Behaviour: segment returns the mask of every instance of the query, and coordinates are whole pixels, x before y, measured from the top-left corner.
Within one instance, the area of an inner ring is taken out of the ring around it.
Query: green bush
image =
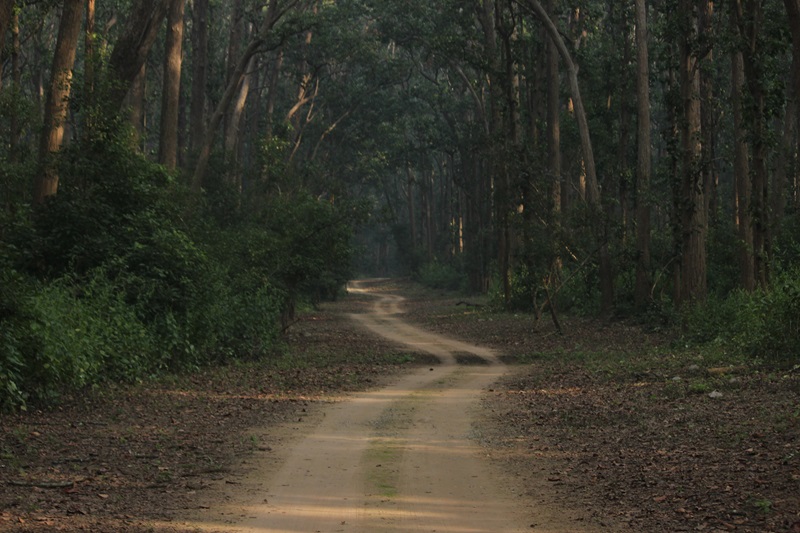
[[[79,286],[65,278],[56,282],[42,283],[6,268],[1,275],[3,288],[0,298],[0,324],[3,334],[0,350],[0,403],[5,407],[52,400],[65,390],[73,390],[109,379],[131,382],[151,369],[154,351],[151,335],[124,300],[119,290],[98,272],[88,282]]]
[[[682,317],[685,341],[697,344],[715,343],[753,356],[791,359],[800,357],[800,269],[779,274],[767,290],[759,290],[749,293],[740,290],[723,297],[712,297],[707,301],[683,310]]]
[[[424,285],[432,288],[456,291],[464,291],[467,282],[465,274],[459,269],[453,265],[441,263],[435,260],[423,265],[420,269],[418,276],[418,281]]]

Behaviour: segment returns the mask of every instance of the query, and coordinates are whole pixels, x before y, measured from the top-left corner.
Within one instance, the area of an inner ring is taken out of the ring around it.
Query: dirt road
[[[493,533],[526,531],[549,532],[574,531],[569,520],[551,512],[541,516],[521,495],[511,479],[494,471],[474,436],[473,422],[481,392],[505,372],[492,351],[426,332],[401,321],[401,297],[378,294],[371,313],[351,317],[376,334],[439,357],[443,364],[417,370],[382,389],[360,394],[326,408],[319,423],[304,437],[294,442],[272,466],[264,466],[256,476],[264,476],[249,488],[251,503],[231,511],[242,519],[224,528],[216,523],[212,529],[245,532],[302,533],[315,532],[412,532]],[[456,358],[467,353],[485,360],[485,364],[457,365]],[[350,287],[351,292],[366,291],[357,283]]]

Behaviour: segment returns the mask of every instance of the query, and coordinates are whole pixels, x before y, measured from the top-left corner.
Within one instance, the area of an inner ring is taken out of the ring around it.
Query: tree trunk
[[[546,39],[546,70],[545,77],[547,86],[546,90],[547,110],[546,114],[547,120],[547,134],[548,166],[552,181],[551,197],[553,203],[552,210],[554,218],[554,223],[558,226],[560,222],[562,188],[561,187],[561,176],[562,172],[561,163],[560,124],[560,75],[558,67],[558,49],[551,37]],[[547,7],[549,13],[554,13],[554,0],[548,0]]]
[[[574,113],[578,127],[583,155],[586,178],[586,199],[595,217],[603,217],[600,193],[588,122],[581,95],[578,79],[578,70],[556,26],[537,0],[525,0],[546,28],[551,39],[555,45],[566,68],[572,97]],[[605,238],[603,228],[605,224],[598,224],[598,230],[595,236],[598,242],[599,258],[599,272],[601,288],[601,313],[604,317],[609,315],[613,306],[613,272],[608,243]]]
[[[208,0],[194,0],[192,16],[192,78],[190,112],[189,122],[190,126],[189,151],[191,164],[194,164],[196,156],[202,145],[205,133],[205,117],[206,87],[208,75],[208,29],[207,25],[208,7]]]
[[[646,0],[635,0],[635,8],[636,24],[635,33],[637,57],[637,145],[636,202],[636,247],[637,253],[635,291],[635,306],[640,310],[646,307],[651,300],[650,287],[650,202],[651,160],[651,126],[650,107],[647,11]]]
[[[794,106],[794,116],[787,116],[785,122],[788,126],[790,119],[794,125],[796,145],[792,151],[800,158],[800,0],[784,0],[792,38],[792,54],[793,58],[791,80],[792,88],[790,92],[793,96]],[[793,193],[797,207],[800,208],[800,160],[796,160],[795,172],[793,181],[794,189]],[[775,206],[776,213],[781,216],[785,207],[786,192],[774,201],[779,203]]]
[[[745,85],[750,97],[751,112],[745,115],[750,118],[747,128],[752,139],[752,167],[751,172],[752,180],[751,205],[753,236],[754,277],[757,285],[765,289],[768,282],[769,230],[768,195],[768,134],[766,124],[766,90],[759,58],[758,44],[763,16],[763,5],[759,2],[746,2],[735,0],[734,15],[740,33]]]
[[[129,120],[134,130],[134,135],[133,142],[137,149],[144,150],[144,138],[146,122],[145,103],[146,81],[146,63],[143,63],[140,68],[132,83],[128,93],[125,98],[123,106],[127,108]]]
[[[2,54],[5,49],[6,36],[8,31],[11,26],[14,15],[14,10],[15,0],[0,0],[0,60],[2,60]],[[0,88],[2,88],[2,69],[0,69]]]
[[[745,290],[752,291],[755,287],[754,273],[752,229],[750,213],[750,200],[751,190],[749,160],[749,146],[745,140],[747,134],[744,127],[742,103],[742,91],[744,83],[741,51],[734,51],[731,58],[731,102],[733,109],[734,133],[734,160],[735,218],[737,231],[739,239],[739,261],[740,283]]]
[[[178,124],[180,97],[184,10],[185,0],[172,0],[169,7],[165,48],[160,132],[159,155],[159,162],[170,169],[176,168],[178,152]]]
[[[225,83],[227,84],[235,73],[237,61],[240,56],[242,42],[244,38],[243,27],[243,0],[232,0],[231,17],[229,32],[228,47],[226,59]],[[230,128],[229,126],[231,118],[229,114],[225,115],[223,125],[223,130],[226,136]]]
[[[127,27],[113,48],[109,61],[110,93],[108,97],[108,104],[111,110],[116,111],[121,107],[126,95],[145,62],[163,21],[167,15],[168,7],[173,0],[139,0],[132,8]]]
[[[12,49],[11,54],[12,72],[13,90],[18,94],[21,88],[20,49],[21,51],[19,20],[18,12],[15,11],[12,17]],[[19,146],[21,131],[19,119],[19,111],[15,105],[10,113],[10,133],[9,154],[10,160],[13,164],[19,162]]]
[[[48,197],[57,194],[59,177],[53,158],[54,154],[60,149],[64,132],[64,124],[66,120],[72,79],[72,74],[80,32],[83,4],[83,0],[65,0],[61,16],[51,72],[51,77],[44,112],[44,119],[39,150],[39,167],[34,189],[34,204],[40,204]]]
[[[225,91],[210,120],[208,126],[203,144],[199,152],[191,183],[193,192],[200,192],[217,131],[222,120],[246,71],[247,66],[250,62],[251,57],[256,54],[263,44],[278,18],[277,5],[277,0],[270,0],[267,10],[264,27],[250,43],[243,53],[230,80],[227,85]]]
[[[717,205],[716,199],[717,189],[716,157],[715,150],[716,128],[714,112],[713,81],[713,46],[715,37],[713,24],[714,12],[714,0],[705,0],[701,3],[699,17],[699,31],[705,48],[703,57],[700,58],[700,91],[701,113],[702,155],[701,171],[703,175],[703,184],[705,195],[706,210],[709,222],[713,224],[715,220]]]
[[[680,291],[676,296],[676,303],[705,300],[707,293],[706,247],[707,233],[707,216],[704,178],[701,165],[702,157],[699,60],[693,41],[697,26],[697,17],[690,0],[682,0],[679,9],[688,19],[688,27],[680,41],[680,81],[682,105],[681,135],[682,161],[680,196],[678,202],[681,228]]]
[[[92,113],[91,108],[94,103],[95,67],[97,64],[97,59],[95,51],[95,0],[86,0],[86,21],[84,30],[85,34],[84,57],[84,88],[86,103],[86,107],[90,109],[89,114]],[[86,127],[91,130],[91,119],[89,118],[89,122]]]

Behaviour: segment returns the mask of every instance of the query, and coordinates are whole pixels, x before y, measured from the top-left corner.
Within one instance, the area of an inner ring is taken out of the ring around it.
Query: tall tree
[[[191,35],[192,47],[192,80],[189,125],[190,124],[189,146],[190,160],[192,164],[203,142],[205,130],[206,87],[208,76],[208,0],[193,0],[192,5],[192,31]]]
[[[185,0],[171,0],[167,20],[167,32],[165,48],[161,116],[160,140],[159,147],[159,162],[172,170],[177,166],[178,152],[178,126],[181,80],[181,73],[184,11]]]
[[[756,284],[761,287],[766,287],[768,280],[769,231],[768,172],[769,145],[767,126],[767,93],[763,63],[760,57],[761,34],[764,20],[763,0],[733,0],[734,4],[733,14],[739,30],[739,45],[742,55],[745,85],[749,98],[749,111],[746,115],[746,126],[751,140],[751,186],[750,209],[752,214],[754,273]]]
[[[139,74],[156,39],[169,7],[173,0],[136,0],[132,8],[124,31],[115,44],[110,56],[108,70],[110,91],[106,101],[112,113],[117,111],[120,107],[135,78]]]
[[[243,52],[219,102],[208,124],[206,135],[198,155],[192,178],[192,189],[196,192],[200,192],[217,131],[241,83],[251,59],[263,46],[281,16],[289,9],[297,4],[297,0],[292,0],[285,5],[282,10],[278,10],[278,0],[270,0],[266,12],[262,28],[251,41]]]
[[[5,50],[6,37],[12,22],[15,0],[0,0],[0,58],[2,58],[3,53]],[[2,87],[2,69],[0,69],[0,87]]]
[[[706,244],[708,227],[705,188],[702,169],[702,153],[699,51],[697,44],[698,38],[698,18],[697,7],[693,0],[680,0],[678,16],[683,18],[682,33],[679,44],[680,63],[679,70],[681,101],[680,140],[682,152],[680,186],[677,190],[679,197],[676,203],[679,209],[680,231],[680,279],[675,288],[675,302],[687,302],[703,300],[707,295],[707,257]]]
[[[73,70],[80,32],[84,0],[65,0],[60,19],[58,35],[51,70],[51,75],[44,112],[44,118],[39,149],[39,168],[34,186],[34,203],[40,204],[48,197],[57,194],[59,177],[52,157],[61,148],[68,109],[68,102],[72,85]]]
[[[751,186],[749,160],[749,146],[746,140],[747,133],[744,127],[742,94],[744,82],[742,54],[740,50],[734,50],[731,54],[731,104],[733,108],[734,160],[734,213],[739,243],[739,275],[741,287],[748,291],[752,291],[755,287],[753,252],[753,238],[750,208]]]
[[[651,156],[651,132],[649,72],[648,20],[646,0],[635,0],[635,29],[637,76],[637,147],[636,198],[636,243],[637,257],[636,262],[635,303],[637,308],[642,309],[650,300],[650,206]]]

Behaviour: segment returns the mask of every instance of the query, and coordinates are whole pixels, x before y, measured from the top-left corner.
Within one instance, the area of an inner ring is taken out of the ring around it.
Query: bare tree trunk
[[[137,149],[143,150],[143,143],[145,139],[146,116],[145,109],[146,77],[146,63],[143,63],[133,81],[124,101],[123,106],[127,108],[129,120],[134,129],[134,137],[133,142]]]
[[[18,12],[15,11],[12,18],[12,50],[11,54],[12,72],[12,80],[15,93],[19,94],[21,87],[20,51],[21,47],[20,38],[19,17]],[[19,160],[19,145],[21,130],[19,120],[19,112],[15,105],[10,114],[10,136],[9,155],[11,163],[17,163]]]
[[[205,133],[205,120],[206,86],[208,75],[208,29],[207,25],[208,5],[208,0],[194,0],[192,16],[192,79],[190,113],[189,122],[190,126],[189,150],[191,163],[193,164],[197,154],[201,147]]]
[[[753,236],[754,277],[757,285],[766,288],[768,281],[769,233],[768,192],[768,146],[765,111],[766,107],[766,90],[758,56],[758,42],[763,16],[763,5],[758,2],[745,2],[734,0],[736,4],[733,9],[742,42],[742,53],[745,84],[751,99],[752,111],[748,115],[752,118],[748,128],[752,141],[752,167],[751,171],[752,181],[751,205]]]
[[[701,165],[702,159],[699,59],[692,41],[697,30],[697,17],[690,0],[682,0],[678,9],[688,17],[689,27],[685,32],[680,43],[680,80],[683,116],[681,123],[682,171],[679,205],[682,232],[680,273],[681,283],[679,297],[675,299],[679,303],[704,300],[707,294],[706,248],[707,232],[707,215],[704,178]]]
[[[737,232],[740,242],[739,258],[740,284],[746,291],[751,291],[755,288],[754,265],[752,252],[753,248],[752,231],[750,212],[750,200],[751,190],[749,160],[749,147],[746,141],[746,133],[743,120],[742,99],[741,95],[744,83],[741,51],[734,51],[731,58],[731,78],[732,82],[731,93],[731,101],[733,109],[734,131],[734,162],[735,212]]]
[[[170,169],[176,168],[178,151],[178,123],[180,96],[184,8],[185,4],[184,0],[171,0],[167,20],[167,33],[165,47],[162,99],[160,131],[159,156],[159,162]]]
[[[792,87],[791,93],[794,97],[794,115],[785,119],[785,124],[789,124],[790,119],[794,124],[796,145],[793,151],[800,158],[800,0],[784,0],[792,38],[792,53],[793,57],[791,81]],[[800,160],[796,160],[795,164],[793,184],[793,193],[797,207],[800,208]],[[785,205],[785,193],[780,198],[775,200],[781,204],[776,206],[776,213],[782,215]]]
[[[84,69],[84,89],[87,108],[92,108],[94,101],[95,67],[97,63],[95,48],[95,0],[86,0],[86,21],[84,30],[85,34],[84,57],[85,66]],[[91,124],[86,125],[91,129]]]
[[[566,68],[572,97],[574,113],[578,126],[582,149],[586,176],[586,199],[595,216],[602,217],[602,206],[593,150],[587,118],[581,95],[578,79],[578,70],[556,26],[541,5],[538,0],[524,0],[544,25],[552,41],[555,45]],[[609,315],[613,307],[613,271],[608,244],[601,230],[596,236],[599,246],[599,274],[601,281],[601,314],[605,316]],[[604,224],[599,224],[601,229]]]
[[[651,301],[650,288],[650,202],[651,160],[651,126],[650,107],[647,11],[646,0],[635,0],[635,8],[636,24],[635,33],[637,57],[637,142],[636,207],[636,247],[637,251],[635,293],[635,304],[638,309],[644,308]]]
[[[552,185],[551,196],[553,204],[553,210],[554,220],[557,225],[560,223],[561,201],[562,190],[561,185],[562,164],[561,157],[560,130],[560,75],[558,67],[558,53],[557,46],[550,37],[546,42],[546,72],[545,76],[547,87],[547,134],[548,166],[552,179]],[[554,13],[554,0],[548,0],[547,7],[549,13]]]
[[[278,19],[277,0],[270,0],[267,10],[265,23],[263,28],[256,37],[250,43],[243,53],[221,99],[216,108],[209,122],[204,141],[198,156],[192,179],[192,191],[200,192],[217,130],[231,102],[244,74],[252,56],[256,54],[265,41],[269,33]]]
[[[225,81],[226,85],[230,81],[236,70],[236,63],[239,57],[244,37],[243,28],[243,0],[232,0],[231,17],[229,32],[228,47],[226,59],[226,66]],[[226,113],[223,123],[222,131],[227,132],[229,129],[230,116]]]
[[[111,89],[108,99],[108,104],[113,111],[120,108],[134,80],[142,68],[153,44],[156,39],[162,23],[166,16],[171,0],[138,0],[132,9],[127,27],[113,48],[109,61],[109,72]]]
[[[701,113],[702,155],[701,171],[703,175],[703,183],[708,221],[713,224],[715,220],[717,205],[716,199],[717,187],[716,159],[715,150],[716,129],[714,113],[713,78],[713,63],[714,59],[713,50],[714,30],[713,22],[714,14],[714,0],[704,0],[700,6],[699,21],[699,31],[703,38],[703,43],[706,48],[704,56],[700,60],[700,91]]]
[[[11,26],[14,15],[14,10],[15,0],[0,0],[0,57],[5,49],[6,34]],[[2,86],[2,69],[0,69],[0,89]]]
[[[44,113],[44,120],[39,150],[39,169],[34,186],[34,204],[42,204],[47,197],[57,194],[59,177],[52,157],[60,149],[64,133],[64,124],[66,119],[72,79],[72,73],[79,39],[83,5],[83,0],[65,0],[61,16],[57,41],[52,64],[51,76]]]

